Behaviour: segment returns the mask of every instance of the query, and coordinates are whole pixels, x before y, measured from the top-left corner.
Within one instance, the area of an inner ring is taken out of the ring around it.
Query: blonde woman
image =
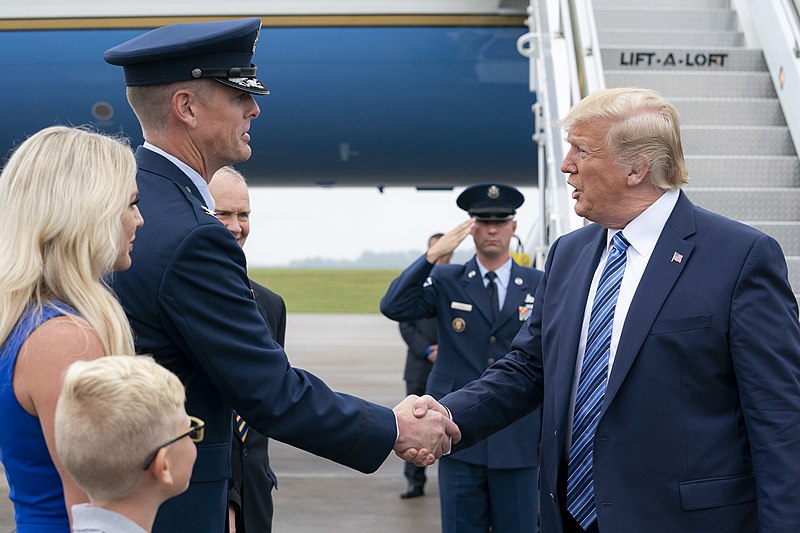
[[[22,143],[9,159],[0,176],[0,208],[5,224],[0,234],[0,416],[0,450],[15,509],[18,533],[68,533],[70,528],[68,510],[74,504],[89,500],[64,470],[55,453],[54,415],[63,373],[75,360],[91,360],[110,353],[133,354],[132,334],[120,304],[102,279],[109,271],[128,269],[136,230],[144,223],[138,209],[134,156],[127,145],[115,139],[82,129],[57,126],[42,130]]]

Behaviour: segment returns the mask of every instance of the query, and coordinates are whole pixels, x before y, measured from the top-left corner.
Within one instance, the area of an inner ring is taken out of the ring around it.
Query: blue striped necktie
[[[613,319],[620,287],[626,264],[626,251],[629,243],[619,231],[612,237],[612,243],[604,269],[601,275],[590,316],[586,346],[576,395],[571,444],[569,451],[567,488],[567,509],[584,530],[597,518],[592,474],[593,470],[593,442],[607,385],[608,371]]]

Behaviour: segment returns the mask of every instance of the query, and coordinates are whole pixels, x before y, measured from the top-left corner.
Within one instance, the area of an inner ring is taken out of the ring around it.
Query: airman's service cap
[[[511,186],[499,183],[484,183],[469,186],[457,197],[457,206],[468,212],[470,216],[479,220],[508,220],[513,219],[517,208],[523,204],[525,198],[520,191]]]
[[[228,86],[257,95],[267,95],[269,91],[256,76],[256,66],[251,63],[261,27],[260,18],[249,18],[237,20],[197,23],[175,24],[158,28],[129,40],[106,51],[103,57],[107,63],[124,67],[126,86],[148,86],[204,78],[210,78]]]

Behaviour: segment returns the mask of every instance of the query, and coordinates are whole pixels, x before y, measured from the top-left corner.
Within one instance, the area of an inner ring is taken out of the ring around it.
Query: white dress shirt
[[[506,296],[510,280],[512,259],[510,258],[500,267],[494,271],[496,275],[495,283],[497,287],[498,309],[502,310]],[[484,287],[488,286],[489,281],[486,275],[489,271],[480,261],[476,255],[476,260]]]
[[[621,284],[613,319],[608,371],[610,377],[620,338],[629,308],[650,258],[663,229],[679,198],[679,189],[671,189],[664,193],[660,198],[634,219],[622,230],[608,230],[606,247],[597,266],[589,291],[581,330],[576,363],[576,368],[571,395],[568,421],[569,425],[566,442],[566,448],[568,452],[571,442],[572,428],[577,390],[583,359],[585,354],[591,310],[608,254],[612,238],[618,231],[622,231],[630,245],[627,250],[626,265]]]
[[[187,175],[187,176],[197,188],[201,195],[207,207],[213,212],[215,208],[215,202],[209,190],[206,181],[192,168],[180,160],[156,146],[145,141],[143,147],[160,155],[168,159]]]

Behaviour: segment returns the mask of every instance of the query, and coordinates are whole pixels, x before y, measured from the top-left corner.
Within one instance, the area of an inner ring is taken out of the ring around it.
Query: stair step
[[[800,256],[787,256],[786,258],[788,270],[789,277],[789,281],[795,293],[797,293],[800,289]]]
[[[728,155],[716,156],[700,155],[702,156],[686,156],[685,160],[689,171],[690,185],[701,187],[800,187],[800,160],[795,156],[732,156]]]
[[[645,87],[653,89],[668,99],[675,97],[691,97],[706,96],[726,98],[776,98],[776,93],[768,72],[694,72],[678,71],[672,72],[658,71],[606,70],[605,75],[606,87]]]
[[[685,9],[722,9],[729,8],[730,4],[730,0],[659,0],[658,6],[662,8]],[[593,4],[595,8],[633,9],[642,7],[642,0],[594,0]]]
[[[771,222],[750,222],[748,224],[771,236],[777,240],[786,256],[796,256],[800,261],[800,223],[794,222],[776,222],[772,223]],[[792,283],[795,288],[795,292],[800,292],[800,284]]]
[[[598,38],[601,46],[629,46],[633,45],[644,46],[654,46],[668,44],[679,46],[714,46],[723,47],[744,45],[744,38],[743,33],[735,31],[660,31],[616,30],[604,30],[598,29]]]
[[[786,122],[778,98],[770,98],[735,99],[731,98],[698,98],[681,97],[669,99],[678,110],[682,125],[736,125],[785,126]]]
[[[735,154],[758,155],[796,155],[788,127],[784,126],[686,126],[681,128],[682,143],[685,154],[698,155],[718,155]]]
[[[629,29],[662,31],[666,28],[679,28],[683,30],[718,31],[730,31],[737,30],[737,20],[735,12],[728,9],[688,9],[677,10],[660,7],[655,7],[643,9],[640,4],[633,8],[595,8],[595,20],[598,28],[611,29]]]
[[[750,220],[771,222],[780,221],[795,221],[800,220],[800,190],[789,188],[777,188],[765,189],[753,188],[701,187],[686,187],[686,193],[695,204],[711,211],[733,219],[745,221]]]
[[[626,69],[649,70],[688,70],[705,71],[709,70],[744,71],[767,71],[767,66],[761,50],[728,47],[706,48],[671,46],[608,46],[602,45],[601,50],[603,68],[607,70]]]

